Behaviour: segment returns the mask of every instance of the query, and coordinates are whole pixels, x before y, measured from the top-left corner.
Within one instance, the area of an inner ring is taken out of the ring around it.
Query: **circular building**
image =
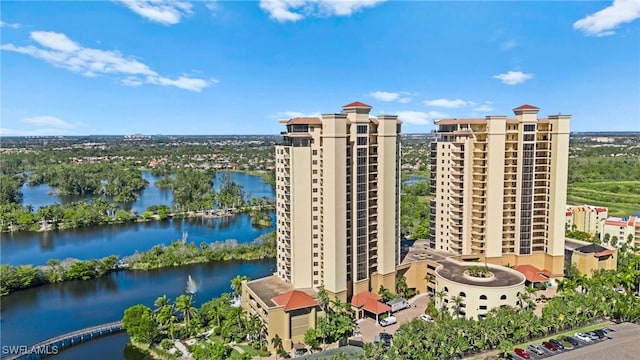
[[[436,295],[440,292],[446,296],[436,296],[436,304],[437,308],[447,307],[452,314],[472,318],[484,317],[491,309],[505,305],[516,307],[521,303],[519,297],[524,291],[526,277],[514,269],[492,264],[474,263],[460,261],[449,258],[443,261],[439,261],[440,266],[435,269]]]

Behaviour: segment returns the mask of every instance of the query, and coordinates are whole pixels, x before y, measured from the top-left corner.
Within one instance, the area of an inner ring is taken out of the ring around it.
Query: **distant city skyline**
[[[434,129],[433,121],[442,118],[461,118],[509,115],[514,105],[529,104],[542,108],[541,117],[565,111],[572,115],[571,132],[602,131],[640,131],[640,4],[639,0],[542,2],[380,1],[272,0],[232,2],[228,1],[142,0],[133,2],[115,1],[91,2],[1,2],[1,93],[0,136],[145,134],[189,135],[278,134],[281,130],[276,119],[318,114],[325,109],[337,109],[346,101],[361,101],[374,107],[373,115],[398,114],[405,133],[428,133]]]

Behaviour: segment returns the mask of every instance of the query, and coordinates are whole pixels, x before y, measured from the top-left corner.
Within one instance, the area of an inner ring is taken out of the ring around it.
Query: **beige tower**
[[[400,123],[396,116],[369,117],[371,106],[357,102],[342,107],[344,112],[337,114],[325,114],[320,117],[297,118],[280,121],[286,128],[281,145],[276,146],[277,273],[278,277],[298,288],[323,288],[333,295],[347,301],[355,293],[378,289],[380,285],[393,289],[395,285],[395,273],[399,258],[399,185]]]
[[[570,115],[557,115],[542,119],[537,119],[538,107],[524,105],[514,109],[515,119],[504,116],[488,116],[483,119],[445,119],[436,121],[438,138],[431,145],[431,191],[434,196],[431,206],[431,226],[430,243],[431,247],[464,255],[474,254],[490,262],[505,265],[531,265],[554,276],[563,276],[565,203],[566,199]]]

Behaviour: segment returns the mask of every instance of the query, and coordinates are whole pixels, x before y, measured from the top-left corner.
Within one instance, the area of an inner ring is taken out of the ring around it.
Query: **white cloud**
[[[293,111],[282,111],[284,112],[279,112],[277,113],[273,116],[271,117],[278,118],[288,118],[307,117],[319,117],[321,116],[320,112],[307,113],[303,112]]]
[[[141,85],[145,83],[140,79],[132,76],[133,77],[128,77],[123,79],[120,81],[123,85],[127,86],[131,86],[133,87]]]
[[[79,50],[80,46],[68,38],[64,34],[51,32],[38,31],[40,32],[31,32],[31,38],[35,41],[39,43],[43,46],[54,50],[58,50],[64,52],[73,52]]]
[[[78,127],[79,123],[70,123],[53,116],[38,116],[34,117],[24,118],[17,121],[21,123],[29,125],[26,129],[19,130],[7,128],[0,128],[0,136],[33,136],[62,135],[73,134],[75,133],[74,129]]]
[[[511,85],[515,85],[526,81],[533,78],[533,74],[529,73],[525,73],[518,71],[508,71],[508,72],[501,74],[493,76],[493,78],[501,80],[503,84]]]
[[[385,102],[390,102],[396,100],[400,97],[400,93],[394,92],[376,91],[369,94],[369,95],[377,100]]]
[[[14,23],[7,23],[0,20],[0,27],[7,27],[11,28],[16,29],[20,27],[20,24]]]
[[[173,0],[114,0],[122,3],[131,10],[143,17],[155,22],[156,22],[166,25],[173,25],[179,23],[182,17],[183,16],[191,14],[192,5],[189,1]]]
[[[469,106],[473,106],[476,104],[471,101],[460,99],[454,99],[456,100],[448,99],[441,98],[439,99],[427,100],[422,103],[426,106],[431,106],[449,108],[459,108]]]
[[[489,102],[485,102],[485,103],[479,106],[474,108],[473,110],[479,112],[483,113],[487,113],[493,111],[493,107],[491,106]]]
[[[67,122],[58,118],[51,116],[38,116],[36,117],[32,117],[19,120],[22,123],[33,125],[37,127],[41,127],[48,126],[46,127],[69,129],[74,128],[76,125]]]
[[[399,98],[398,101],[399,103],[406,104],[412,101],[412,98],[410,97],[401,97],[403,98]]]
[[[518,46],[518,43],[514,40],[508,40],[500,43],[500,48],[503,50],[509,50]]]
[[[31,39],[43,47],[31,46],[16,46],[12,44],[0,44],[0,49],[25,54],[42,60],[54,66],[76,72],[88,77],[94,77],[100,75],[112,75],[124,77],[119,81],[126,86],[138,86],[143,83],[177,87],[183,89],[198,92],[214,83],[205,80],[183,75],[174,80],[158,74],[145,64],[131,57],[127,58],[117,51],[112,51],[83,47],[70,39],[65,34],[52,32],[37,31],[31,33]]]
[[[581,31],[588,35],[593,35],[598,37],[612,35],[616,32],[612,31],[621,24],[628,23],[640,18],[640,1],[636,0],[614,0],[612,5],[606,8],[577,21],[573,25],[573,29]]]
[[[279,22],[296,21],[301,20],[308,16],[349,16],[363,8],[372,7],[387,0],[260,0],[260,8],[267,12],[270,18]]]
[[[406,123],[410,124],[419,125],[426,125],[431,124],[434,119],[449,117],[447,116],[449,115],[436,111],[423,112],[419,111],[398,111],[396,113],[399,119]]]

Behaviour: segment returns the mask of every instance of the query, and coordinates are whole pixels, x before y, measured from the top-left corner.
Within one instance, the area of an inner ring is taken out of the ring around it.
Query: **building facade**
[[[608,216],[608,209],[605,207],[600,207],[588,205],[567,205],[565,229],[573,231],[580,231],[588,233],[592,237],[600,238],[603,230],[604,223]]]
[[[383,286],[393,289],[395,285],[395,272],[399,257],[399,195],[400,123],[396,116],[381,115],[374,118],[370,116],[371,106],[355,102],[343,107],[343,113],[325,114],[320,117],[295,118],[281,121],[286,127],[281,144],[276,147],[277,276],[297,288],[323,288],[331,295],[346,301],[354,294]]]
[[[477,255],[487,262],[504,265],[531,265],[556,277],[563,276],[564,244],[570,115],[558,115],[538,119],[539,108],[527,104],[513,109],[515,117],[489,116],[483,119],[445,119],[436,121],[436,141],[431,144],[431,191],[434,197],[431,203],[431,221],[430,246],[435,249],[466,255]]]
[[[619,248],[625,245],[629,250],[640,249],[640,218],[636,216],[631,216],[627,218],[609,217],[604,222],[603,229],[601,235],[601,239],[604,244]]]

